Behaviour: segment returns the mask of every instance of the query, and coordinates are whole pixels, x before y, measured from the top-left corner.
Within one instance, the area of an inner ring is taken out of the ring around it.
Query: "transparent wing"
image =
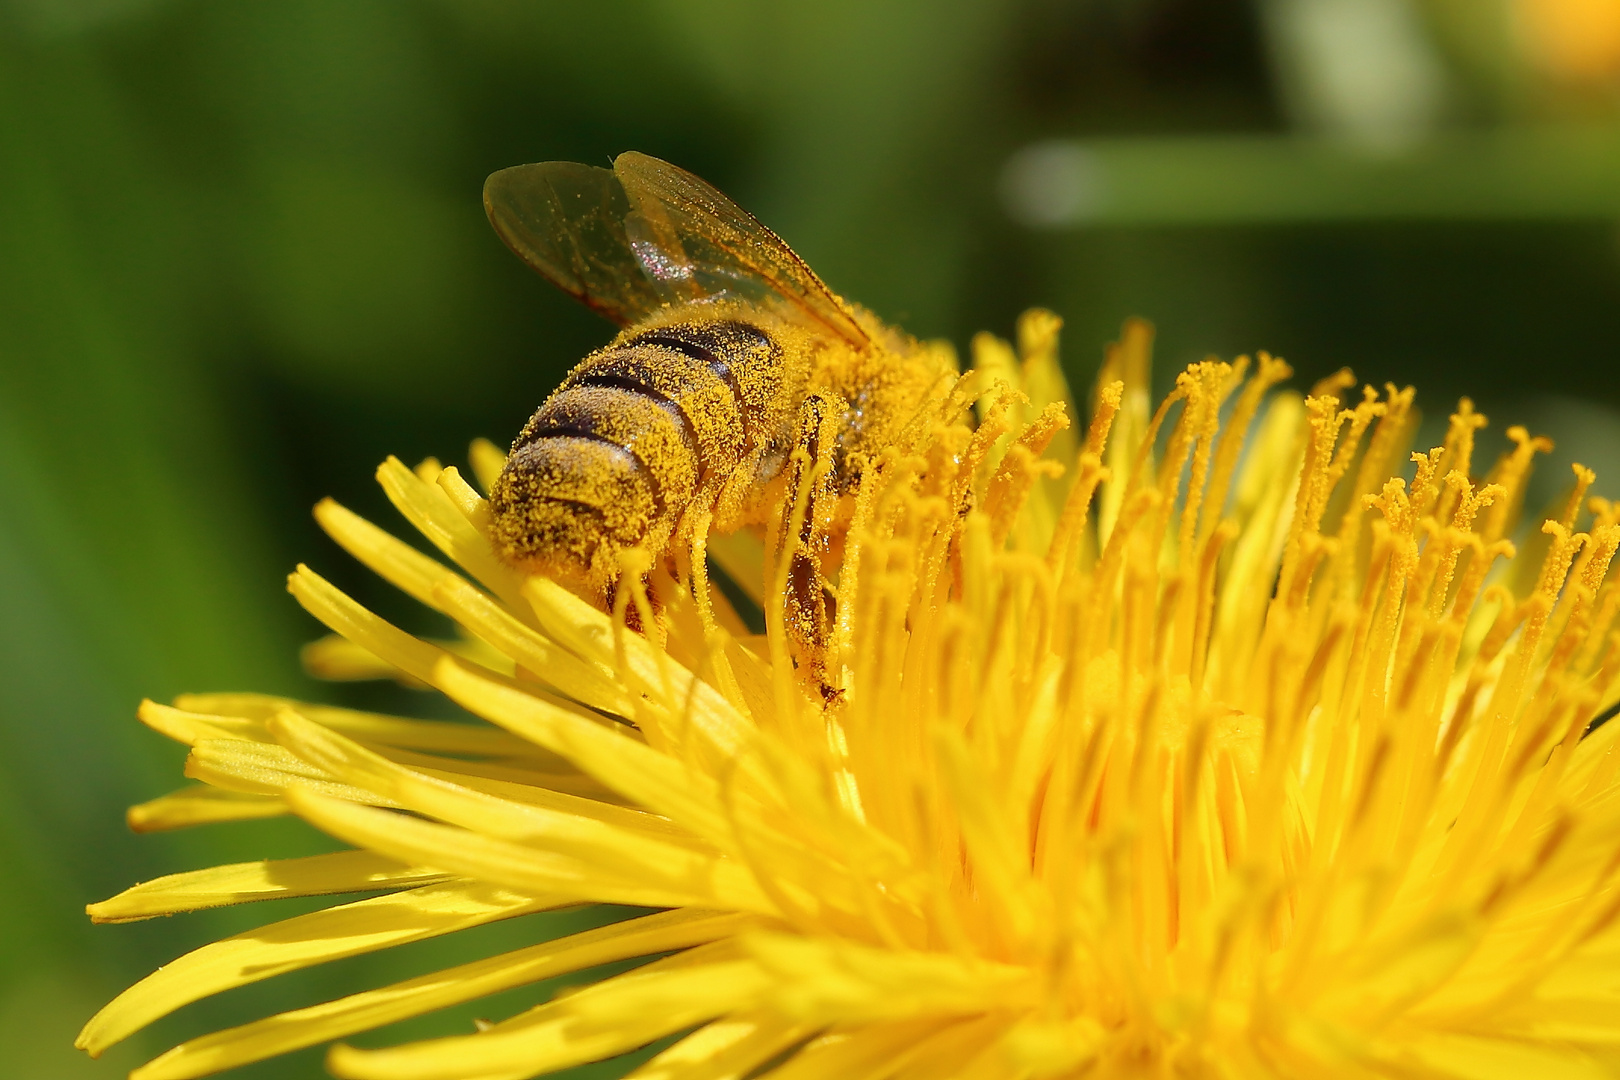
[[[864,345],[869,339],[841,302],[780,238],[712,186],[673,165],[637,152],[617,157],[613,171],[565,162],[519,166],[494,173],[485,184],[485,205],[497,233],[527,263],[565,291],[620,324],[627,324],[664,304],[727,297],[758,302],[782,301],[853,344]]]
[[[613,171],[570,162],[551,162],[506,168],[491,175],[484,185],[485,209],[497,234],[519,257],[563,291],[620,325],[628,325],[661,305],[666,299],[635,255],[626,234],[625,220],[632,210],[624,190]]]
[[[614,168],[634,211],[627,223],[627,232],[646,266],[649,256],[670,255],[671,275],[690,272],[698,296],[729,296],[758,301],[780,298],[823,326],[854,344],[864,345],[869,339],[838,298],[791,248],[768,228],[711,185],[676,166],[644,154],[629,151],[615,159]]]

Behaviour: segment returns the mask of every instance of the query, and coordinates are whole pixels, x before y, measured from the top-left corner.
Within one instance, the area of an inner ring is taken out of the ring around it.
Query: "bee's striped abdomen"
[[[643,331],[584,360],[534,415],[515,441],[508,463],[491,495],[497,539],[514,561],[553,564],[564,559],[600,578],[614,569],[602,563],[615,549],[644,544],[656,550],[665,544],[695,497],[712,493],[733,474],[772,426],[780,381],[780,347],[762,329],[743,322],[677,323]]]

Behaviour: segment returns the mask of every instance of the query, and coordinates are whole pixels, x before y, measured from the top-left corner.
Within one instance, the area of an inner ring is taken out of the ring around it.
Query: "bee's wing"
[[[613,170],[629,200],[632,211],[625,223],[626,234],[645,272],[685,300],[725,296],[757,301],[780,298],[837,335],[860,347],[870,340],[848,310],[812,270],[776,234],[711,185],[680,168],[644,154],[629,151],[616,158]]]
[[[489,176],[484,187],[485,210],[498,235],[520,258],[568,294],[620,325],[628,325],[674,297],[649,274],[633,249],[625,230],[631,207],[623,186],[613,171],[569,162],[549,162],[505,168]]]
[[[727,297],[765,303],[778,298],[858,347],[869,339],[842,303],[779,237],[711,185],[659,159],[633,152],[619,155],[612,171],[566,161],[508,167],[489,176],[484,189],[485,208],[498,235],[523,260],[564,291],[622,326],[629,324],[665,304]]]

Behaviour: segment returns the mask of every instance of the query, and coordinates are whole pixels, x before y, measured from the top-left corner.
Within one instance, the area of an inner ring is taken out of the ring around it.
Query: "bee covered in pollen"
[[[705,552],[709,534],[748,529],[764,533],[768,558],[789,560],[783,612],[798,667],[814,669],[833,614],[822,565],[841,540],[861,478],[927,402],[957,375],[949,348],[919,344],[834,294],[780,238],[716,189],[686,171],[644,154],[624,153],[607,170],[564,161],[525,165],[497,171],[485,182],[485,208],[500,238],[529,265],[566,292],[623,328],[615,339],[576,366],[522,429],[490,494],[494,539],[503,557],[522,570],[546,574],[610,605],[627,551],[640,548],[655,559],[683,555],[706,605]]]

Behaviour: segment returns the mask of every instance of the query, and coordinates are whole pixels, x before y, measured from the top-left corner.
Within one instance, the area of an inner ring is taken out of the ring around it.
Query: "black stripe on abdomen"
[[[554,393],[534,416],[526,432],[524,446],[549,438],[580,438],[614,448],[615,456],[628,456],[649,486],[659,515],[667,509],[679,512],[685,501],[695,494],[700,481],[694,436],[679,410],[654,391],[633,382],[626,386],[622,378],[578,381]]]
[[[570,383],[570,387],[594,387],[619,390],[629,393],[640,395],[656,405],[674,420],[689,451],[700,456],[700,443],[695,427],[675,400],[655,388],[626,375],[602,373],[585,375]]]
[[[745,398],[730,364],[704,346],[667,336],[651,335],[636,339],[636,345],[657,345],[680,352],[702,364],[725,384],[737,405],[742,420],[745,437],[752,441],[752,419],[745,405]]]
[[[638,395],[642,401],[656,406],[676,422],[701,480],[735,466],[741,460],[747,445],[746,409],[733,382],[726,380],[710,361],[686,349],[659,342],[639,340],[594,356],[572,373],[561,392],[594,388]]]

